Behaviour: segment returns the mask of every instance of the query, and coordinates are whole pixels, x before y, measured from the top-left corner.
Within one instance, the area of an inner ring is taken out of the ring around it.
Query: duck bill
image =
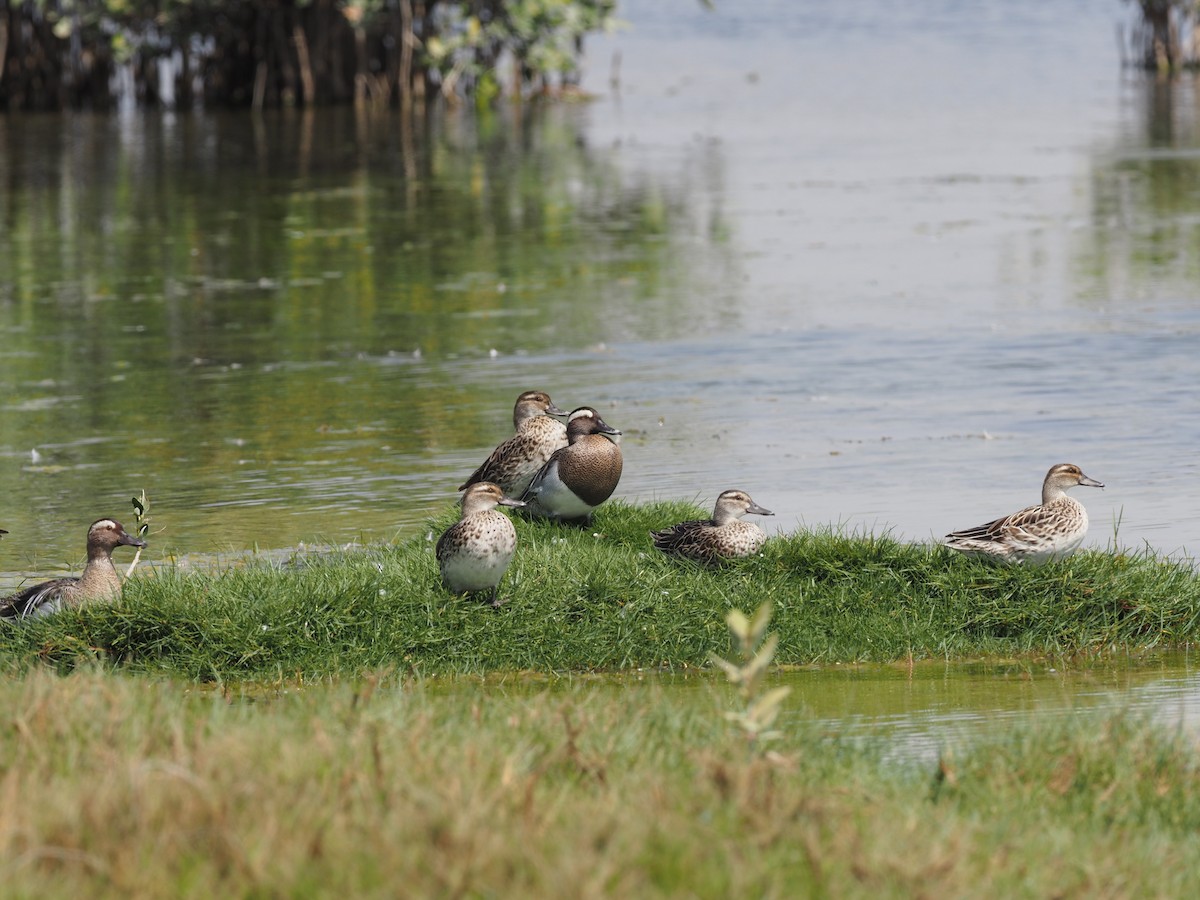
[[[596,433],[601,434],[617,443],[622,433],[619,429],[613,428],[597,416],[595,423]]]
[[[546,408],[545,413],[547,415],[559,417],[568,416],[569,412],[561,409],[552,403]]]
[[[1086,476],[1081,476],[1078,483],[1082,486],[1086,486],[1102,488],[1105,487],[1104,483]]]
[[[143,540],[126,532],[123,531],[117,542],[121,545],[132,546],[138,548],[145,548],[148,544]]]
[[[756,504],[752,504],[746,509],[747,513],[765,516],[772,516],[775,514],[770,510]]]
[[[504,497],[498,501],[498,505],[516,508],[527,506],[525,501],[508,497]]]

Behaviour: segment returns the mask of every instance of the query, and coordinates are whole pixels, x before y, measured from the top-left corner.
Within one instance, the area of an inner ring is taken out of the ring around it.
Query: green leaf
[[[744,642],[748,634],[749,625],[749,621],[745,615],[740,610],[732,609],[726,614],[726,621],[730,630],[738,640]]]
[[[730,680],[736,683],[740,683],[742,676],[741,668],[713,653],[709,653],[710,661],[712,662],[724,671]]]
[[[782,701],[790,692],[790,687],[782,686],[771,690],[755,701],[751,706],[748,712],[749,717],[762,728],[767,728],[773,723],[779,712]]]
[[[745,676],[749,679],[754,679],[764,671],[772,662],[779,640],[778,634],[774,633],[766,639],[759,651],[744,668]]]
[[[752,643],[757,643],[761,638],[769,624],[772,615],[773,605],[770,601],[766,601],[757,609],[750,627],[750,632]]]

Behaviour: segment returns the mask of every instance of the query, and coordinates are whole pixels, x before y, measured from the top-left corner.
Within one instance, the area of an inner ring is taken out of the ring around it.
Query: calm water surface
[[[1191,78],[1165,84],[1122,69],[1112,35],[1128,4],[1031,0],[973,3],[720,3],[709,13],[693,0],[624,2],[629,29],[590,43],[586,84],[598,100],[543,109],[504,107],[483,118],[446,110],[409,124],[392,112],[0,117],[0,489],[5,494],[0,584],[77,567],[86,523],[101,515],[129,515],[129,497],[145,489],[153,503],[153,559],[401,537],[415,533],[508,429],[513,397],[532,386],[549,390],[561,406],[592,404],[626,433],[623,498],[712,498],[737,485],[777,512],[773,529],[836,524],[923,540],[1033,502],[1051,463],[1073,460],[1109,488],[1079,492],[1092,514],[1091,547],[1117,543],[1179,554],[1200,547],[1200,288],[1200,94]],[[901,753],[923,758],[961,733],[1021,716],[1127,706],[1194,729],[1199,694],[1190,657],[1068,671],[1026,666],[831,669],[793,674],[790,714],[821,717],[833,733],[887,734]]]
[[[964,750],[979,740],[1004,740],[1015,729],[1034,723],[1052,723],[1082,717],[1094,722],[1115,715],[1125,715],[1200,739],[1200,669],[1194,656],[1185,650],[1124,656],[1045,662],[1031,660],[960,662],[925,661],[907,665],[825,665],[773,673],[767,687],[789,686],[776,727],[786,732],[817,724],[819,733],[831,739],[881,746],[885,760],[931,764],[943,753]],[[611,676],[582,677],[582,694],[632,690],[668,691],[675,700],[707,716],[738,706],[734,690],[715,672],[672,674],[657,672],[626,672]],[[531,682],[518,676],[487,681],[484,691],[507,694],[577,689],[576,679]]]
[[[392,113],[0,118],[0,478],[5,578],[77,565],[86,522],[102,514],[128,515],[128,498],[144,488],[154,504],[154,555],[203,554],[401,537],[451,500],[456,485],[506,433],[516,393],[545,387],[562,406],[593,404],[626,433],[623,498],[711,498],[735,484],[777,512],[774,529],[835,523],[923,540],[1033,502],[1049,464],[1074,460],[1109,488],[1079,492],[1092,514],[1091,546],[1143,544],[1171,554],[1200,546],[1196,454],[1200,432],[1199,149],[1195,82],[1157,83],[1122,69],[1112,32],[1129,14],[1124,4],[1060,3],[738,3],[707,12],[692,0],[626,2],[627,31],[590,42],[586,81],[596,103],[502,110],[484,118],[446,111],[409,126]]]
[[[1125,713],[1200,737],[1200,675],[1190,654],[1173,652],[1132,659],[1109,659],[1081,665],[991,662],[970,664],[919,664],[910,671],[902,667],[830,667],[787,675],[782,681],[793,687],[782,722],[816,718],[830,735],[885,742],[891,758],[929,761],[943,751],[961,748],[982,737],[1000,738],[1013,728],[1032,721],[1056,721],[1078,716]]]

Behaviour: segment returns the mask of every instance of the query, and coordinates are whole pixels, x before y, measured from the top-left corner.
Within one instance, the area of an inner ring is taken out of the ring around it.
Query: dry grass
[[[793,720],[772,754],[749,753],[715,708],[733,702],[728,688],[713,681],[681,686],[637,681],[403,683],[390,677],[239,694],[85,670],[65,678],[34,671],[0,689],[5,764],[0,780],[0,877],[11,896],[523,896],[618,896],[1001,895],[1181,894],[1200,872],[1200,788],[1192,746],[1120,720],[1019,734],[936,769],[883,763],[877,750],[850,747]]]

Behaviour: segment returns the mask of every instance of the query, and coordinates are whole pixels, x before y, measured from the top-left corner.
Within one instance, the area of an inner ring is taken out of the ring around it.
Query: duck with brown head
[[[567,426],[568,446],[555,452],[534,477],[522,498],[526,503],[526,511],[532,515],[573,522],[588,522],[594,510],[612,495],[620,479],[623,465],[622,452],[616,442],[622,432],[606,424],[596,410],[590,407],[580,407],[570,413]]]
[[[126,532],[123,526],[114,519],[104,518],[91,523],[87,536],[87,563],[81,576],[61,578],[33,585],[16,594],[0,599],[0,619],[17,620],[47,615],[69,608],[76,608],[85,603],[111,601],[120,595],[121,581],[110,556],[115,548],[122,545],[142,548],[146,546],[145,541]]]

